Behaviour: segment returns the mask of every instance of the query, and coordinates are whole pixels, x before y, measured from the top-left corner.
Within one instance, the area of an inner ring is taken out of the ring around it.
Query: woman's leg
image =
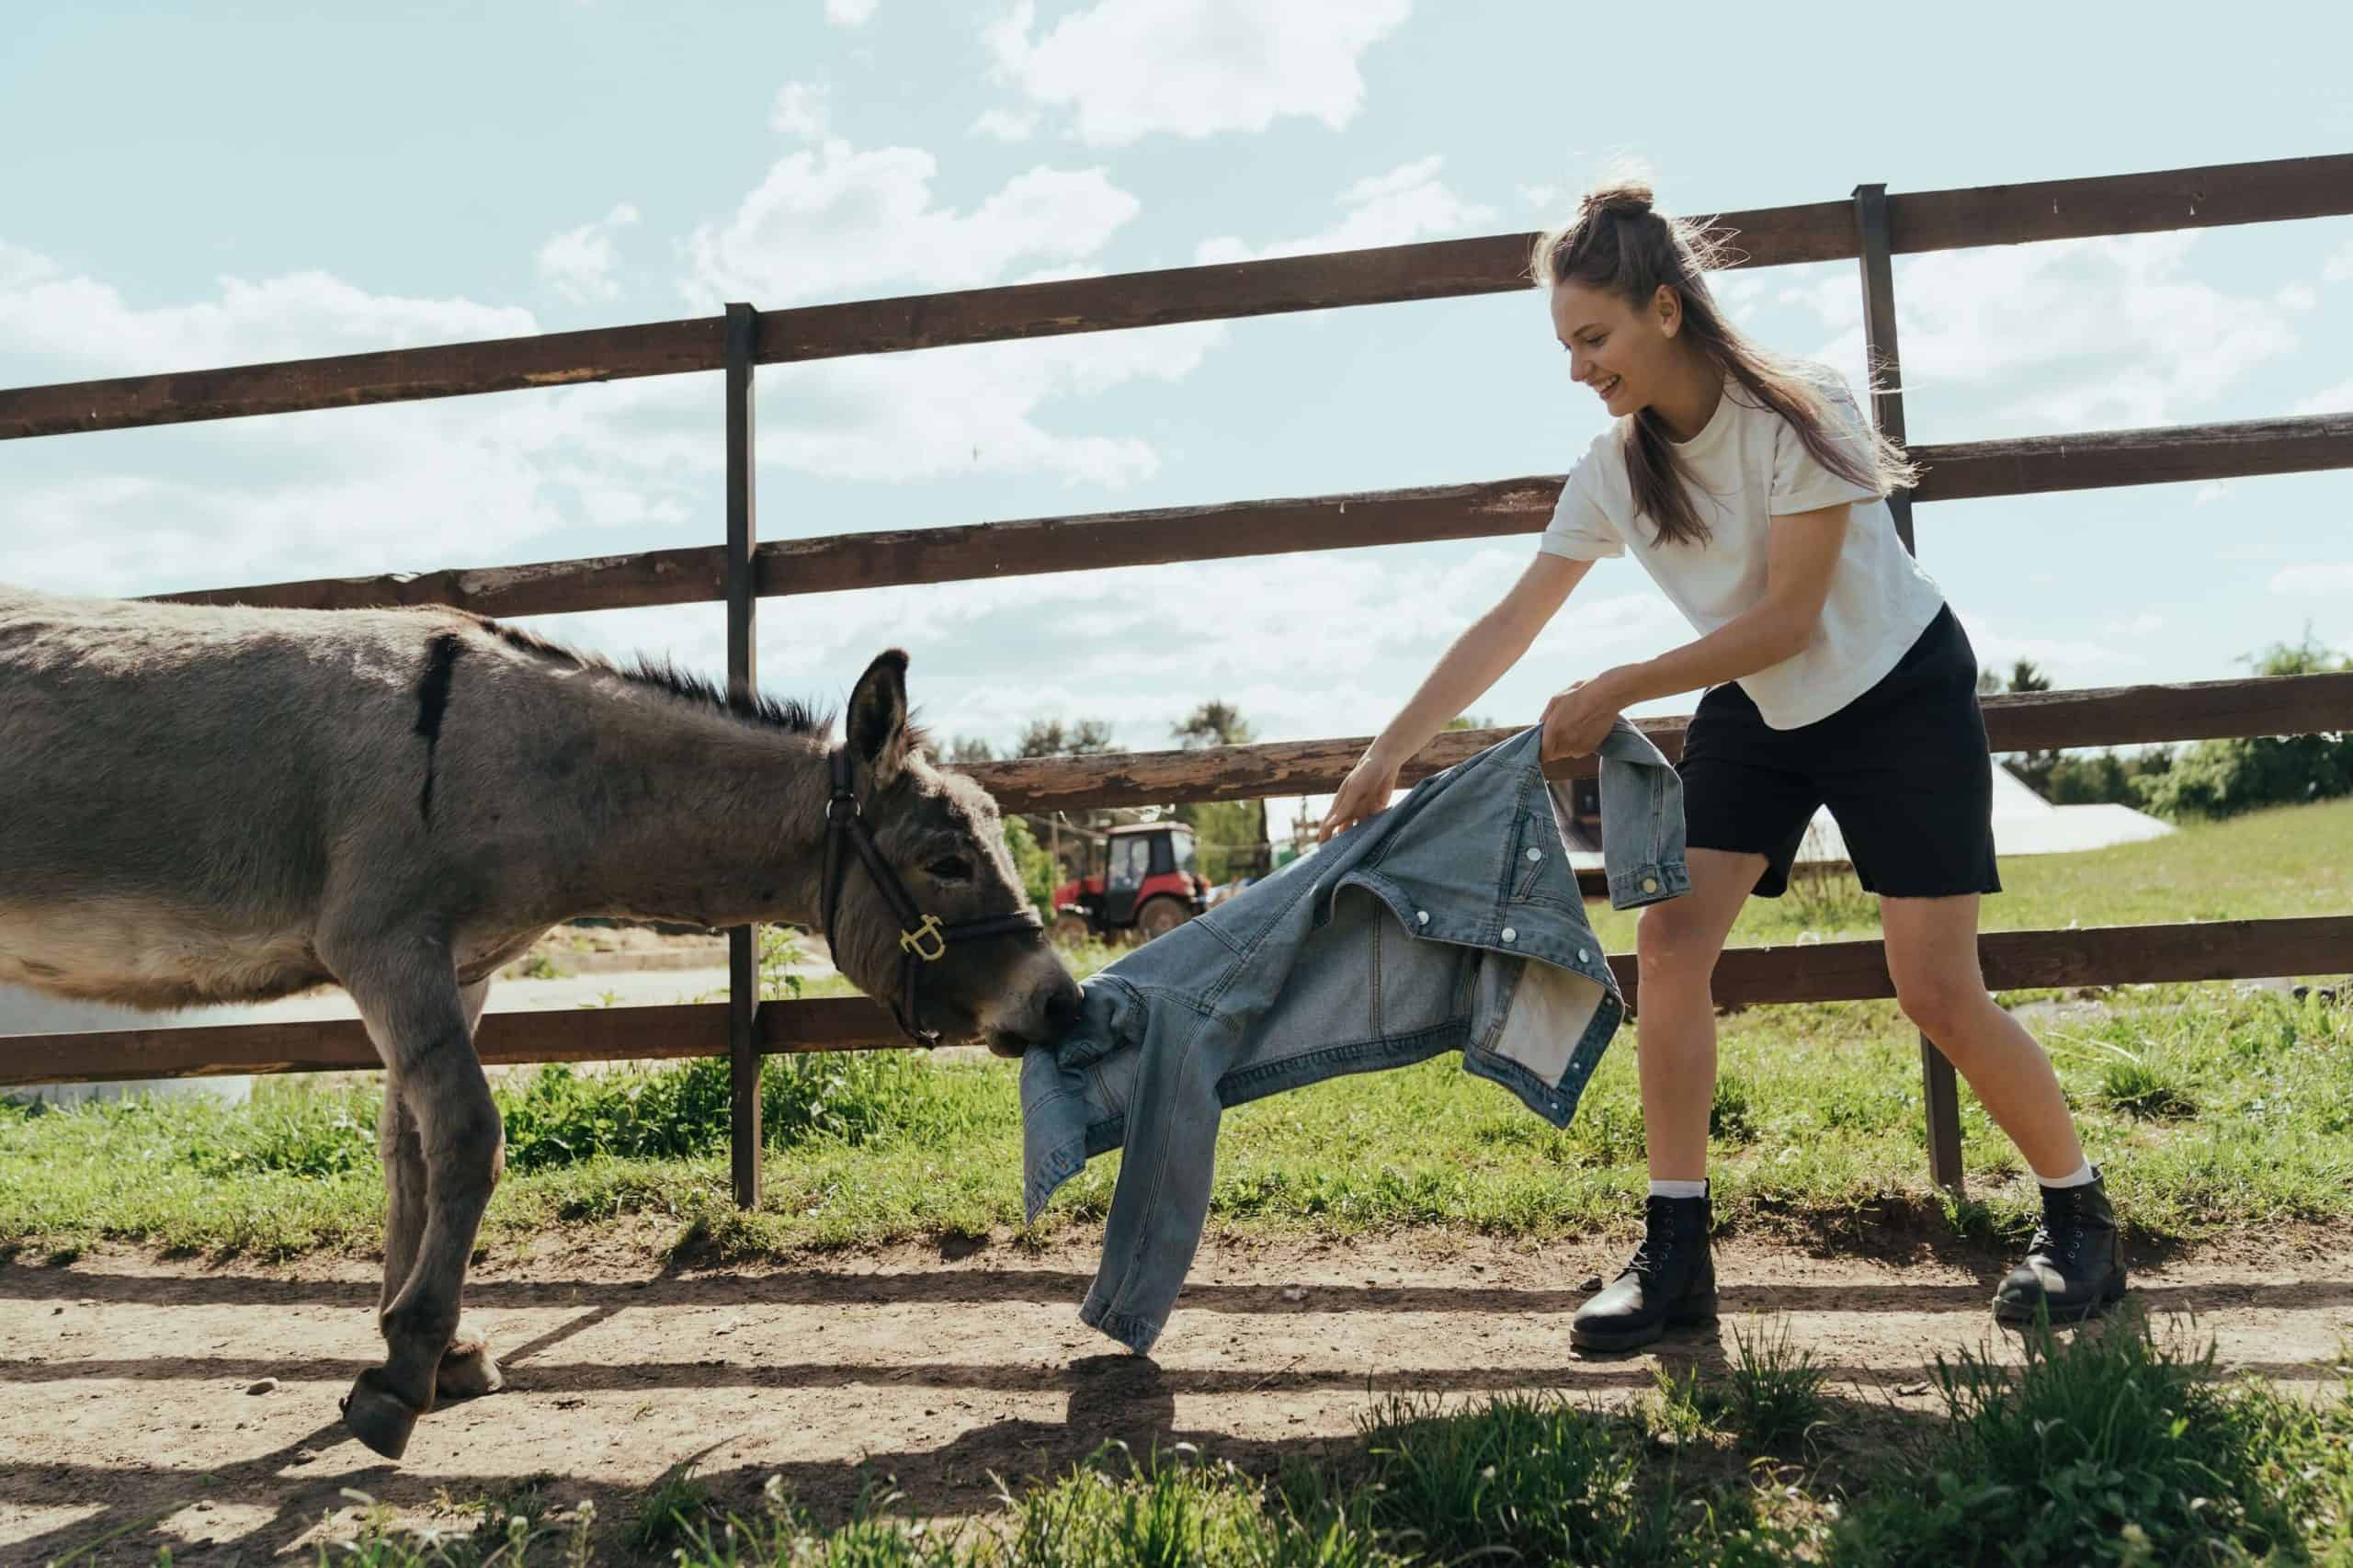
[[[2050,1059],[2034,1037],[1990,996],[1983,977],[1977,949],[1978,894],[1932,898],[1882,898],[1881,918],[1888,965],[1904,1013],[1949,1060],[2040,1179],[2056,1182],[2077,1173],[2085,1163],[2084,1152]]]
[[[2084,1153],[2054,1071],[2040,1045],[1986,993],[1976,952],[1977,894],[1934,898],[1882,898],[1882,923],[1889,966],[1904,1012],[1950,1060],[2040,1178],[2044,1215],[2022,1263],[1998,1287],[1993,1311],[2002,1320],[2024,1323],[2044,1314],[2053,1322],[2086,1319],[2125,1294],[2126,1276],[2118,1227],[2101,1179],[2086,1171]]]
[[[1765,855],[1696,848],[1688,852],[1690,893],[1645,909],[1639,926],[1638,1056],[1651,1181],[1703,1183],[1717,1056],[1711,978],[1729,929],[1768,862]],[[1670,1327],[1714,1321],[1716,1290],[1710,1240],[1711,1208],[1704,1188],[1688,1197],[1656,1192],[1645,1203],[1645,1239],[1618,1278],[1581,1306],[1572,1322],[1572,1343],[1586,1351],[1623,1351],[1654,1342]]]
[[[1731,926],[1768,862],[1762,854],[1694,848],[1687,855],[1691,889],[1688,895],[1647,907],[1638,927],[1638,1062],[1650,1179],[1655,1181],[1697,1181],[1705,1177],[1709,1127],[1716,1074],[1716,1027],[1710,979]]]

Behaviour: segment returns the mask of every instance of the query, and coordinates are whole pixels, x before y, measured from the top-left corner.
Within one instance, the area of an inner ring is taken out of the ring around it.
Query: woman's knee
[[[1722,944],[1707,922],[1694,918],[1690,912],[1672,902],[1650,906],[1643,912],[1637,926],[1637,956],[1640,971],[1645,983],[1654,978],[1670,981],[1705,980],[1712,971]]]
[[[1915,977],[1897,976],[1897,1000],[1902,1010],[1915,1026],[1940,1044],[1964,1041],[1973,1017],[1990,1005],[1990,995],[1975,977],[1943,974],[1931,974]]]

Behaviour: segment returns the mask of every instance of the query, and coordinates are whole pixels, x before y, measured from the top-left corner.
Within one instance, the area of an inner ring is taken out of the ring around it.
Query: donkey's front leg
[[[416,1233],[414,1264],[399,1284],[390,1282],[391,1240],[388,1236],[388,1300],[380,1312],[388,1352],[384,1365],[362,1373],[344,1403],[346,1423],[365,1444],[390,1458],[400,1458],[416,1418],[434,1404],[442,1363],[456,1339],[464,1275],[482,1215],[503,1165],[503,1128],[471,1040],[470,1021],[454,976],[446,969],[415,960],[415,946],[387,946],[388,963],[363,963],[345,979],[386,1062],[392,1088],[414,1131],[424,1174],[421,1229]]]

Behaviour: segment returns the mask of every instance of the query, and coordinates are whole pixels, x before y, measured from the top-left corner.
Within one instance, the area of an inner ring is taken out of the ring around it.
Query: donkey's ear
[[[901,649],[891,649],[877,656],[858,680],[850,699],[847,723],[847,743],[853,756],[871,767],[877,787],[887,785],[898,773],[907,750],[905,675],[909,656]]]

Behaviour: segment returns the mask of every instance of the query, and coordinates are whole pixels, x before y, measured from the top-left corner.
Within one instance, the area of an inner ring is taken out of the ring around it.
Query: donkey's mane
[[[661,690],[691,704],[754,724],[822,740],[829,737],[835,718],[796,699],[782,699],[756,691],[739,700],[710,678],[681,669],[668,656],[640,653],[631,664],[620,665],[597,654],[585,653],[520,629],[482,616],[480,625],[512,646],[562,663],[612,674],[633,683]]]

